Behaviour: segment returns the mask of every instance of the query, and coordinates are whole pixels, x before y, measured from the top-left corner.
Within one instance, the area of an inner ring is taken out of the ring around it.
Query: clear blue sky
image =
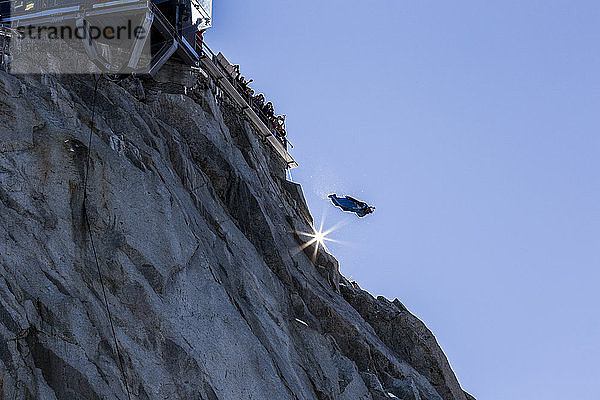
[[[318,221],[327,209],[326,228],[344,220],[348,223],[331,236],[348,243],[329,247],[340,262],[343,273],[374,294],[399,299],[434,331],[464,388],[482,400],[532,399],[555,400],[598,400],[600,395],[600,159],[600,2],[564,0],[426,1],[367,1],[214,0],[214,28],[206,34],[207,43],[241,65],[243,73],[276,104],[277,112],[288,114],[288,130],[300,168],[293,171],[295,181],[302,182],[310,207]],[[354,195],[377,206],[376,213],[362,220],[331,207],[324,195],[334,192]]]

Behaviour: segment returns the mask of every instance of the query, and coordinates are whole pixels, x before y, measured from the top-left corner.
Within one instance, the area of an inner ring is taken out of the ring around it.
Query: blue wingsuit
[[[342,210],[356,213],[359,217],[363,217],[373,212],[375,208],[369,206],[365,203],[353,198],[349,196],[339,197],[335,194],[332,194],[328,196],[331,200],[335,206],[340,207]]]

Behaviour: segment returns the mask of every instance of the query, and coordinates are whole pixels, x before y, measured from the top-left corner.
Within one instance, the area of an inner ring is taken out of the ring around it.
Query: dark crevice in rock
[[[47,272],[46,271],[42,271],[48,280],[57,288],[59,292],[66,296],[71,297],[70,293],[62,283],[57,279],[53,277]]]
[[[3,365],[9,369],[10,370],[14,369],[13,364],[13,360],[12,355],[9,349],[7,344],[7,340],[1,335],[0,336],[0,361],[2,361]],[[2,393],[2,391],[0,388],[0,393]]]
[[[3,305],[1,301],[0,304],[0,323],[10,331],[14,333],[18,332],[19,331],[19,327],[11,315],[6,309]]]
[[[59,400],[83,399],[90,400],[101,400],[101,399],[89,382],[87,378],[76,369],[50,349],[46,347],[39,341],[37,332],[33,331],[27,336],[26,340],[36,367],[40,369],[45,381],[52,389]]]
[[[189,354],[178,344],[174,341],[167,338],[161,345],[161,349],[162,357],[165,362],[165,366],[172,378],[176,388],[178,399],[185,400],[219,400],[213,388],[203,377],[199,381],[197,377],[202,377],[203,373],[194,357]]]
[[[165,278],[153,264],[136,249],[127,243],[120,244],[120,248],[125,254],[148,283],[157,294],[163,294]]]

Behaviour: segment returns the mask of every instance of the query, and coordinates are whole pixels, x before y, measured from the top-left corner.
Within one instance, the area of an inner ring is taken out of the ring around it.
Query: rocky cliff
[[[465,400],[473,398],[464,393],[431,332],[397,300],[375,298],[338,274],[338,261],[321,249],[299,247],[308,239],[296,232],[311,231],[312,220],[299,185],[286,181],[284,164],[206,76],[171,63],[154,79],[99,80],[97,91],[91,76],[12,76],[0,71],[0,399],[272,399],[358,399]]]

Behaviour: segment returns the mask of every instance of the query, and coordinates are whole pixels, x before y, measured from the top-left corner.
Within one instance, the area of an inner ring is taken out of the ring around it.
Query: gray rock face
[[[294,232],[311,230],[312,220],[299,186],[285,180],[283,161],[257,136],[235,107],[215,94],[214,83],[172,64],[153,80],[100,81],[92,125],[93,79],[87,76],[12,76],[0,71],[0,399],[127,399],[169,399],[235,400],[240,399],[378,399],[467,400],[438,345],[427,328],[403,308],[355,288],[339,274],[337,261],[323,250],[299,249],[305,239]],[[115,347],[103,289],[104,286],[119,351]]]

